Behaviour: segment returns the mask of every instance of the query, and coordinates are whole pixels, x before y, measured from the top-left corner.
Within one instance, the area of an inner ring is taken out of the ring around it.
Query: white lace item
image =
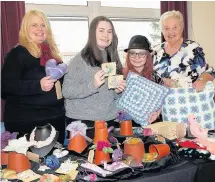
[[[56,135],[56,131],[54,127],[51,125],[51,133],[50,135],[46,140],[42,141],[37,141],[33,140],[35,139],[35,132],[37,128],[36,126],[30,135],[30,142],[34,144],[33,145],[36,147],[34,148],[41,148],[50,144],[51,144],[51,143],[54,139]]]

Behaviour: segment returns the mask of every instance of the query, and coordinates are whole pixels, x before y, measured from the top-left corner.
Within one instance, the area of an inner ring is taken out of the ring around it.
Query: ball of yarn
[[[52,155],[48,156],[45,160],[45,164],[52,169],[56,169],[60,167],[60,163],[58,159],[55,155]]]

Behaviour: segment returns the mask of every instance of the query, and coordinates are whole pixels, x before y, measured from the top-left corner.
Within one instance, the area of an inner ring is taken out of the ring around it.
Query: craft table
[[[181,159],[180,163],[175,164],[161,170],[162,171],[149,172],[145,172],[141,174],[143,175],[133,178],[128,178],[125,180],[117,180],[120,182],[131,182],[129,181],[136,182],[215,182],[215,161],[207,161],[199,159],[194,160]],[[32,165],[32,170],[37,173],[41,175],[45,172],[37,171],[38,167],[38,164],[33,162]],[[85,180],[81,180],[80,176],[78,176],[76,181],[83,181]],[[50,171],[46,171],[46,173],[54,173],[54,171],[48,170]],[[13,180],[13,182],[17,181],[19,180]],[[104,180],[107,181],[111,181],[109,180]],[[77,155],[75,158],[77,159]],[[35,180],[35,182],[39,181]]]
[[[139,177],[135,179],[132,179],[132,182],[195,182],[195,175],[197,170],[197,166],[193,164],[188,161],[182,160],[180,163],[170,166],[158,172],[153,172],[143,173],[142,176]],[[125,182],[131,181],[131,179],[127,180],[122,180]]]

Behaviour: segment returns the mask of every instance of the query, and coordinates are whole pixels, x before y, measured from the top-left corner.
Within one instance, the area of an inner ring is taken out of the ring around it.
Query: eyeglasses
[[[147,55],[147,51],[143,51],[139,52],[130,51],[128,52],[130,57],[132,58],[136,57],[137,54],[139,58],[143,58]]]

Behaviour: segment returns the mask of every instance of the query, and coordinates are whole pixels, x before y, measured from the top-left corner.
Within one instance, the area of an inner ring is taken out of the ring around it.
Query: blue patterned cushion
[[[147,125],[148,123],[149,118],[148,117],[149,113],[155,112],[156,111],[161,108],[162,105],[165,98],[169,92],[170,89],[155,83],[145,78],[134,73],[130,72],[126,80],[126,88],[122,95],[117,101],[117,107],[121,110],[125,111],[126,112],[132,117],[135,122],[141,125]]]
[[[194,88],[175,88],[171,89],[170,93],[165,100],[164,104],[162,108],[162,112],[163,120],[166,121],[184,122],[186,126],[187,125],[188,117],[188,115],[192,113],[196,115],[198,119],[198,121],[202,127],[210,129],[214,129],[215,127],[215,106],[213,98],[214,96],[214,86],[212,82],[207,82],[205,89],[201,92],[196,92]]]

